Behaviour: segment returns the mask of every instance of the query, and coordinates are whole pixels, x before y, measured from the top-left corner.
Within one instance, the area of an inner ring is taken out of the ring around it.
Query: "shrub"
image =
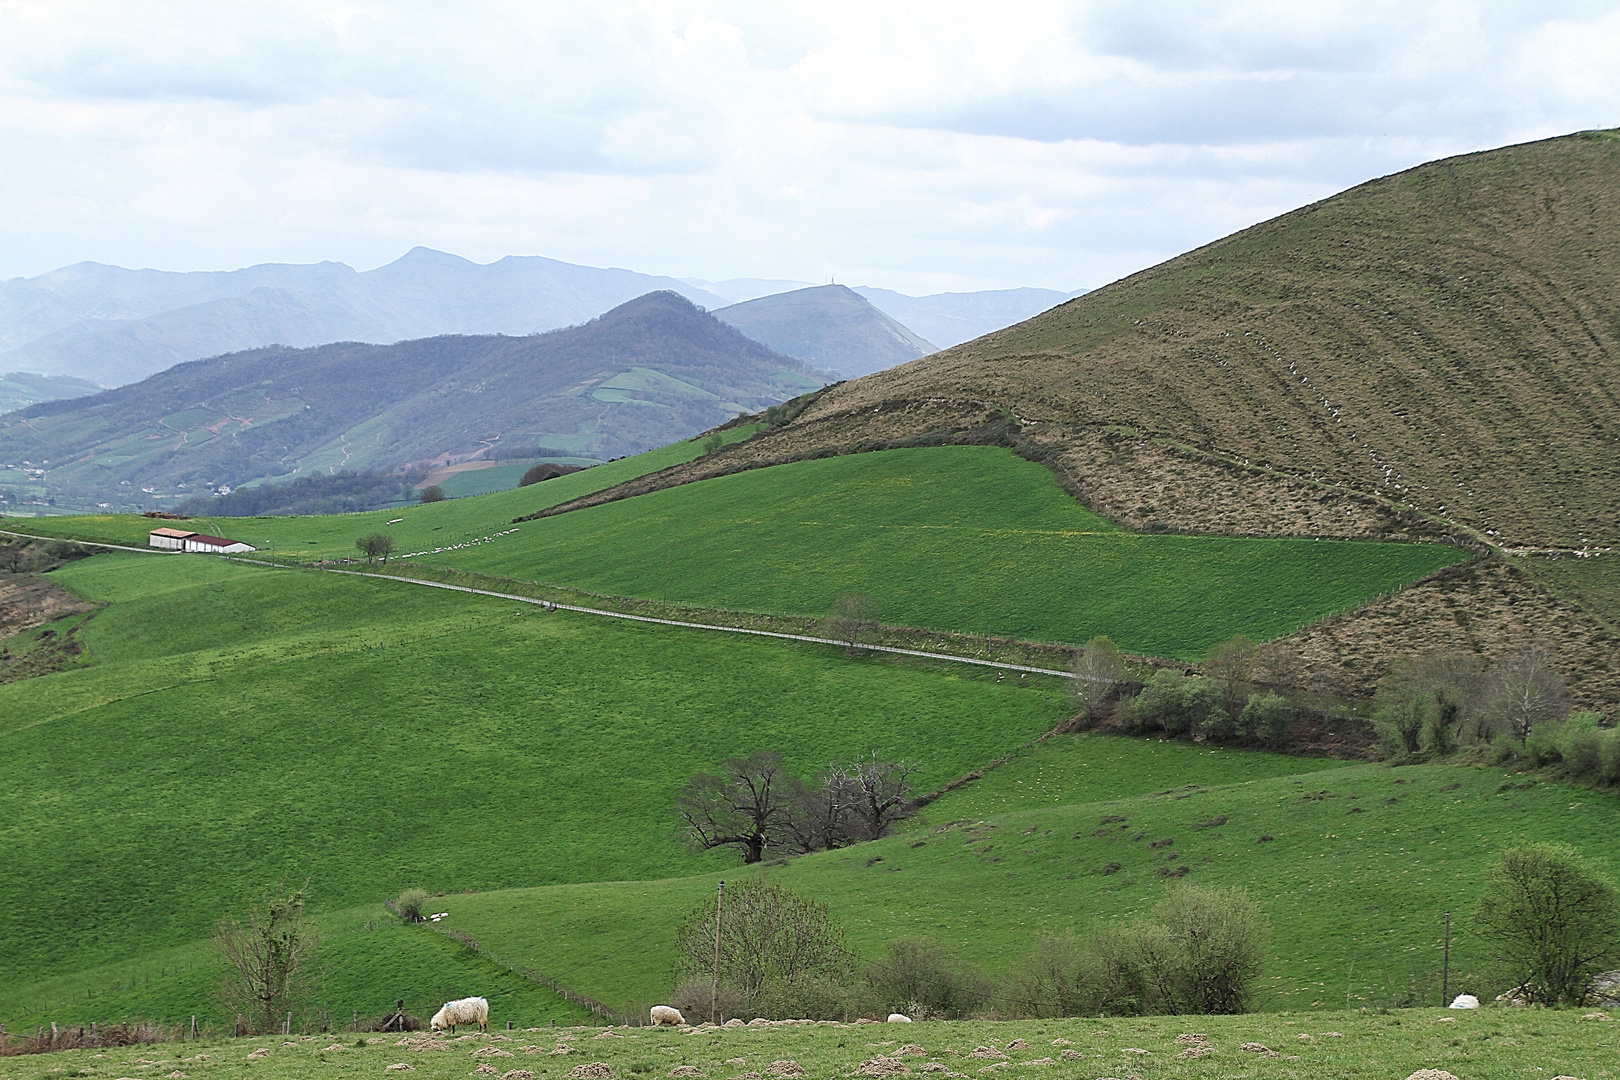
[[[1213,680],[1201,677],[1185,677],[1173,671],[1164,670],[1155,673],[1147,682],[1133,704],[1131,712],[1138,730],[1149,730],[1158,727],[1173,735],[1183,734],[1209,723],[1220,723],[1216,716],[1223,711],[1222,692]]]
[[[407,889],[396,898],[395,906],[400,917],[410,923],[423,922],[426,917],[423,909],[430,897],[426,891],[419,889]]]
[[[1172,891],[1154,910],[1153,921],[1173,947],[1170,965],[1154,980],[1169,1012],[1209,1014],[1244,1013],[1263,962],[1269,927],[1264,915],[1242,889],[1217,889],[1183,886]]]
[[[1436,757],[1448,756],[1457,749],[1461,712],[1460,707],[1457,703],[1446,698],[1437,696],[1427,714],[1419,738],[1419,743],[1422,750]]]
[[[953,1019],[966,1018],[981,1010],[991,998],[991,984],[981,971],[954,958],[935,942],[922,939],[900,939],[889,943],[883,959],[869,966],[865,975],[879,1006],[891,1009],[922,1006],[923,1015]]]
[[[1582,1004],[1591,988],[1593,976],[1620,955],[1620,892],[1611,881],[1586,866],[1578,851],[1566,844],[1540,843],[1505,849],[1491,868],[1473,921],[1492,954],[1505,966],[1533,1004]]]
[[[438,485],[430,485],[420,490],[419,495],[419,499],[422,504],[432,503],[445,500],[447,496],[442,487]]]
[[[1512,735],[1504,732],[1492,739],[1490,743],[1491,751],[1490,760],[1493,765],[1507,765],[1517,760],[1524,752],[1523,743]]]
[[[1088,722],[1096,721],[1099,708],[1116,693],[1119,684],[1124,680],[1125,672],[1118,648],[1107,636],[1096,636],[1083,647],[1074,664],[1075,677],[1071,685],[1071,696],[1081,719]]]
[[[1595,778],[1599,772],[1599,742],[1601,715],[1595,712],[1578,712],[1570,715],[1557,725],[1553,733],[1554,743],[1561,758],[1576,776]]]
[[[554,478],[583,470],[581,466],[561,465],[553,463],[541,463],[530,467],[520,478],[519,487],[525,487]]]
[[[1609,728],[1599,733],[1597,738],[1598,776],[1601,781],[1611,784],[1620,783],[1620,728]]]
[[[1433,703],[1433,697],[1423,695],[1402,699],[1388,700],[1379,706],[1374,713],[1374,727],[1387,753],[1397,759],[1412,756],[1420,751],[1423,730],[1428,722]]]
[[[720,432],[716,431],[705,440],[702,445],[702,451],[705,456],[714,454],[725,446],[725,438]]]
[[[1262,694],[1251,694],[1238,721],[1244,731],[1259,739],[1264,745],[1271,747],[1280,746],[1286,739],[1294,724],[1295,710],[1289,700],[1270,692]]]

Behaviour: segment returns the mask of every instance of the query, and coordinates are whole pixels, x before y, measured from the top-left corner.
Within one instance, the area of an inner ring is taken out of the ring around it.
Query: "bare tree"
[[[1228,713],[1235,715],[1241,710],[1251,690],[1256,660],[1256,644],[1248,637],[1239,633],[1211,649],[1202,665],[1205,675],[1216,680],[1222,691]]]
[[[789,813],[785,826],[789,844],[795,852],[800,854],[843,847],[857,840],[855,809],[860,796],[859,787],[846,766],[836,764],[818,773],[808,782],[796,783],[789,805]]]
[[[318,939],[304,917],[305,889],[290,891],[279,884],[263,900],[248,907],[244,922],[228,917],[217,925],[213,945],[230,967],[222,991],[230,1009],[253,1016],[261,1031],[273,1030],[280,1016],[307,992],[312,958]]]
[[[1537,641],[1516,651],[1498,658],[1492,666],[1486,715],[1497,730],[1505,730],[1523,740],[1536,724],[1556,719],[1567,711],[1563,680],[1552,664],[1553,648],[1547,641]]]
[[[719,774],[699,773],[688,782],[677,801],[677,810],[684,824],[683,833],[688,843],[701,850],[733,845],[741,849],[747,864],[760,862],[767,847],[781,843],[789,837],[787,827],[796,781],[785,772],[780,753],[759,749],[748,756],[726,760]]]
[[[1089,721],[1097,719],[1097,709],[1115,693],[1125,676],[1125,669],[1117,646],[1106,636],[1097,636],[1090,640],[1081,650],[1075,661],[1071,691],[1072,697],[1081,714]]]
[[[860,839],[878,839],[887,834],[894,824],[912,813],[912,791],[910,779],[918,766],[904,761],[881,761],[874,750],[868,759],[855,761],[844,769],[855,785],[856,798],[853,815],[858,825]]]
[[[839,596],[824,622],[825,631],[829,637],[844,643],[853,654],[863,636],[878,625],[879,609],[874,599],[868,594],[847,594]]]

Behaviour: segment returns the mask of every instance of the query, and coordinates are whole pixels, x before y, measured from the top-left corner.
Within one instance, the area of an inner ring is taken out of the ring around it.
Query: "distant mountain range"
[[[49,492],[60,504],[126,510],[161,507],[180,497],[257,480],[323,471],[393,468],[468,457],[496,448],[551,447],[608,458],[663,445],[818,387],[826,381],[801,362],[769,350],[672,291],[662,290],[632,300],[580,326],[529,336],[443,336],[380,346],[349,342],[302,349],[275,346],[176,365],[144,381],[80,398],[41,403],[0,418],[0,462],[45,467]]]
[[[715,311],[716,317],[777,351],[834,372],[846,379],[873,373],[936,351],[934,346],[845,286],[826,285],[769,295]]]
[[[707,287],[702,284],[624,270],[587,267],[539,257],[509,257],[485,265],[418,246],[394,263],[362,273],[340,263],[258,265],[235,271],[178,273],[81,263],[32,278],[0,282],[0,371],[34,371],[115,386],[133,382],[178,363],[276,344],[299,347],[343,341],[387,343],[447,334],[525,334],[581,324],[624,302],[653,291],[670,290],[708,309],[807,287],[809,283],[741,278]],[[945,347],[1029,317],[1072,295],[1037,288],[914,298],[886,290],[856,289],[919,338]]]

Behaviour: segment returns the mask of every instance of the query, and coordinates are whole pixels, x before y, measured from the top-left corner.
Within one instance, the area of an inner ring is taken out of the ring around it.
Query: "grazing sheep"
[[[1456,997],[1448,1008],[1461,1010],[1480,1009],[1480,1001],[1476,996],[1468,994],[1461,994]]]
[[[679,1010],[673,1007],[665,1005],[657,1005],[650,1008],[650,1019],[653,1026],[685,1026],[686,1023],[683,1016]]]
[[[889,1015],[886,1022],[895,1023],[893,1022],[911,1023],[912,1021],[910,1017],[897,1012]]]
[[[469,997],[448,1002],[434,1015],[430,1022],[430,1027],[433,1032],[442,1032],[447,1028],[454,1032],[458,1025],[477,1025],[481,1031],[487,1031],[488,1021],[488,1001],[481,997]]]

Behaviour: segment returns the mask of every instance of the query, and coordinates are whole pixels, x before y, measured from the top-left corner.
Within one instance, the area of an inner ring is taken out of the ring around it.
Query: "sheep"
[[[1468,1010],[1480,1008],[1480,1001],[1476,996],[1468,994],[1462,994],[1457,996],[1449,1006],[1450,1009]]]
[[[657,1005],[650,1008],[650,1019],[653,1026],[685,1026],[686,1022],[683,1016],[676,1008],[665,1005]]]
[[[430,1027],[433,1032],[437,1033],[449,1028],[453,1033],[458,1025],[477,1025],[481,1031],[488,1031],[488,1001],[481,997],[469,997],[448,1002],[430,1020]]]
[[[909,1023],[913,1022],[910,1017],[900,1013],[896,1012],[890,1014],[887,1019],[887,1022],[894,1023],[896,1022]]]

